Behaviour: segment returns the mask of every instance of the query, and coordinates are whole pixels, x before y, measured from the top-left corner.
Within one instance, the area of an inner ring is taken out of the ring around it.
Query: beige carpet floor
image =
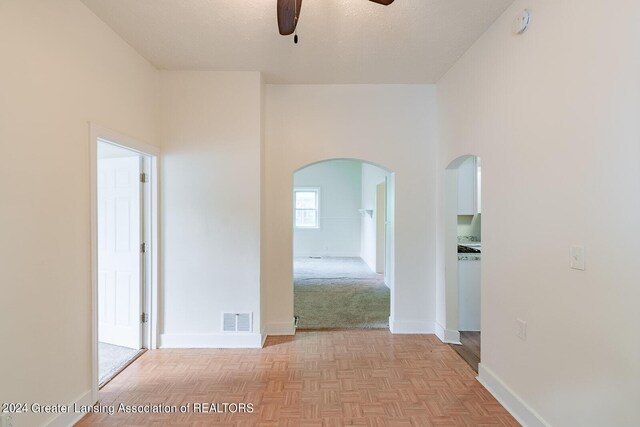
[[[338,329],[387,328],[390,311],[390,290],[384,283],[383,276],[375,273],[359,258],[322,257],[322,259],[308,258],[294,258],[294,314],[299,318],[298,329]]]
[[[99,376],[99,384],[101,384],[136,356],[141,350],[132,349],[105,343],[99,341],[98,346]]]

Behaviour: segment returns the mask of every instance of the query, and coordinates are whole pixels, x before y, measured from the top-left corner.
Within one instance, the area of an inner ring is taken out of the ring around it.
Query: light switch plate
[[[585,270],[585,253],[584,246],[575,245],[570,248],[570,259],[571,257],[570,264],[572,269],[581,270]]]

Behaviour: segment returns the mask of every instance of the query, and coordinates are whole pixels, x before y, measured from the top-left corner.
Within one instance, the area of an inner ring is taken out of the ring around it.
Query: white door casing
[[[376,272],[383,275],[385,271],[386,239],[386,225],[387,217],[386,210],[387,206],[386,185],[386,181],[377,185],[376,190],[376,208],[375,212],[376,232]]]
[[[120,346],[137,349],[142,347],[141,321],[142,305],[141,230],[141,186],[140,182],[141,162],[140,156],[133,157],[98,159],[97,170],[98,193],[97,198],[98,268],[98,341]]]

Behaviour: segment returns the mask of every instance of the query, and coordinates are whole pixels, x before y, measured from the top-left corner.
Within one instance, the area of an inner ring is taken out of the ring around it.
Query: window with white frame
[[[314,229],[319,228],[319,188],[294,188],[294,205],[295,209],[294,216],[296,228]]]

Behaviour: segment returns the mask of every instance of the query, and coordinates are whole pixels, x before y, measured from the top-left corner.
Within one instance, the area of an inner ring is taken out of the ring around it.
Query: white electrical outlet
[[[518,329],[517,334],[518,338],[522,339],[524,341],[526,340],[527,334],[527,324],[524,320],[518,319],[517,318]]]
[[[585,261],[584,246],[575,245],[570,248],[570,265],[572,269],[581,270],[585,270]]]
[[[0,427],[16,427],[16,425],[11,414],[6,413],[2,413],[1,415],[0,413]]]

